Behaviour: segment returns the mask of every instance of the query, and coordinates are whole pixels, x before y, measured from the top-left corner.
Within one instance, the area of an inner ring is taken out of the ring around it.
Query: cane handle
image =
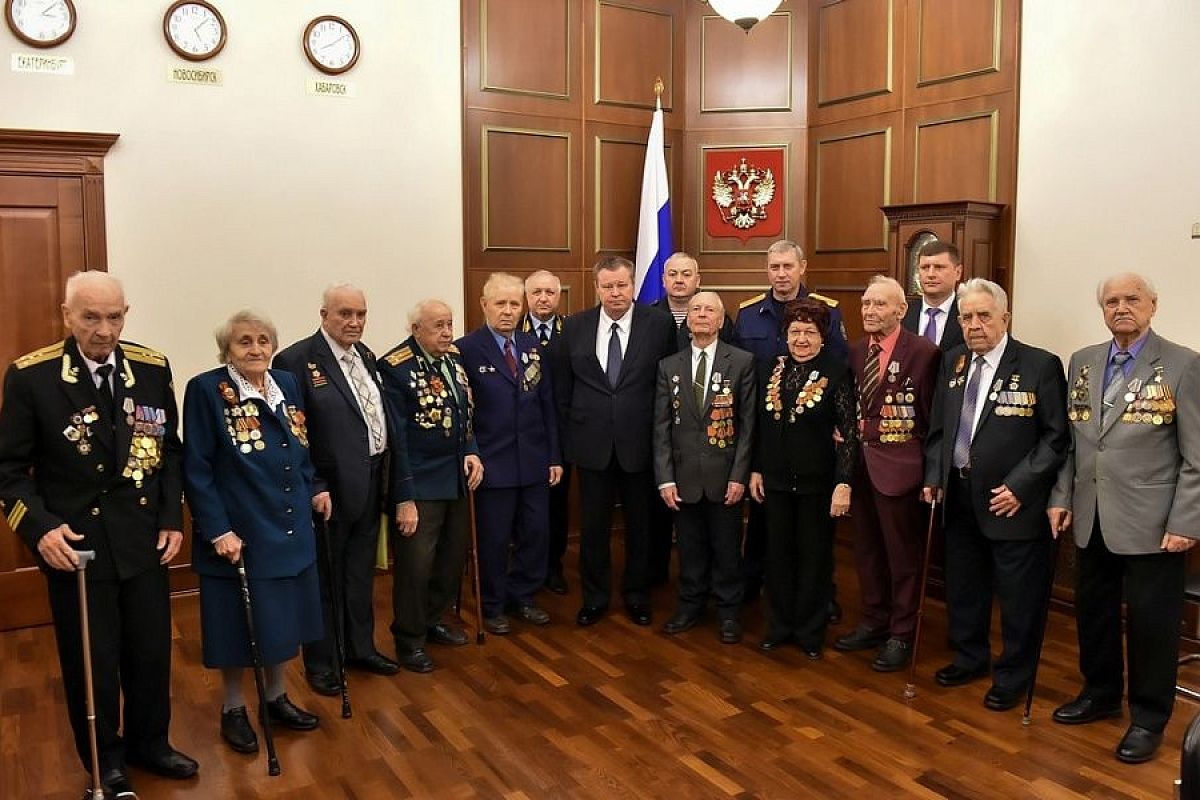
[[[78,561],[76,567],[77,572],[86,570],[87,564],[95,559],[96,554],[94,550],[83,550],[81,551],[75,551]]]

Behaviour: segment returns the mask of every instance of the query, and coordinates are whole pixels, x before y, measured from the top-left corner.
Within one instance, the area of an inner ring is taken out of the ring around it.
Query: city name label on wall
[[[349,82],[311,78],[307,80],[307,93],[314,96],[348,98],[355,97],[354,84]]]
[[[11,57],[11,71],[19,73],[33,73],[63,75],[73,75],[75,71],[74,59],[64,56],[50,56],[33,54],[13,53]]]
[[[186,66],[172,66],[167,68],[167,78],[169,82],[184,84],[218,86],[223,85],[223,73],[217,69]]]

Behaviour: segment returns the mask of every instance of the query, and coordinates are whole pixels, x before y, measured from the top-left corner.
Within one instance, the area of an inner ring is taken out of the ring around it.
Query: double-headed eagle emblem
[[[772,170],[768,168],[763,169],[747,164],[746,158],[741,158],[739,164],[725,171],[717,170],[712,182],[712,198],[717,206],[723,221],[743,230],[748,229],[767,217],[767,206],[775,196],[776,182]]]

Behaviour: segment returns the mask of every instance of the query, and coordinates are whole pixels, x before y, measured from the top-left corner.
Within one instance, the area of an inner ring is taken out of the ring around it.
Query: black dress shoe
[[[485,617],[483,620],[484,629],[491,634],[501,636],[511,633],[511,624],[509,619],[502,614],[491,617]]]
[[[106,797],[117,798],[132,798],[136,797],[130,780],[124,768],[113,768],[101,773],[101,783]]]
[[[687,631],[696,626],[699,621],[699,615],[694,613],[682,612],[676,612],[665,624],[663,628],[663,632],[669,635],[676,635]]]
[[[954,687],[964,685],[987,675],[990,669],[987,665],[972,669],[965,668],[952,663],[940,669],[935,672],[935,679],[938,684],[945,687]]]
[[[835,598],[829,601],[827,612],[827,619],[830,624],[838,624],[842,619],[843,613],[840,605]]]
[[[247,712],[244,705],[221,712],[221,736],[235,752],[247,754],[258,752],[259,746],[255,732],[249,722]]]
[[[555,594],[564,595],[568,593],[568,585],[566,581],[561,567],[549,569],[544,585],[547,590]]]
[[[398,663],[377,652],[364,657],[351,658],[346,661],[348,666],[382,676],[389,676],[397,674],[401,669]]]
[[[315,672],[306,674],[307,682],[314,692],[326,696],[335,696],[339,694],[341,690],[341,684],[332,671],[325,672]]]
[[[888,631],[875,632],[860,625],[850,633],[837,638],[834,643],[834,649],[841,652],[851,652],[878,648],[888,640]]]
[[[991,711],[1007,711],[1018,705],[1026,695],[1026,687],[1004,687],[992,685],[984,696],[983,705]]]
[[[872,669],[878,672],[894,672],[902,669],[909,664],[911,657],[911,644],[895,638],[889,638],[880,648],[871,665]]]
[[[462,646],[467,644],[469,640],[467,634],[462,630],[444,623],[438,623],[427,629],[427,637],[429,641],[437,644],[451,646]]]
[[[604,608],[593,606],[583,606],[578,613],[576,619],[578,625],[584,627],[591,626],[600,620],[608,612]]]
[[[1123,713],[1120,699],[1114,701],[1100,701],[1086,695],[1082,694],[1073,700],[1061,706],[1053,712],[1052,718],[1057,723],[1070,725],[1090,723],[1097,720],[1119,716]]]
[[[792,641],[791,635],[781,635],[769,634],[759,642],[759,649],[765,652],[772,652],[780,649],[786,644]]]
[[[1136,725],[1131,725],[1122,738],[1115,751],[1117,759],[1125,763],[1134,764],[1147,762],[1153,758],[1162,740],[1162,734],[1154,732]]]
[[[181,780],[191,778],[197,774],[199,766],[195,760],[185,754],[167,746],[163,750],[153,755],[143,755],[130,751],[126,757],[127,763],[158,775],[168,778]]]
[[[548,612],[534,604],[519,605],[513,613],[522,620],[528,623],[539,626],[546,625],[550,622],[550,616]]]
[[[627,612],[629,619],[637,625],[642,626],[647,626],[651,624],[651,610],[650,606],[645,604],[636,603],[627,606]]]
[[[736,644],[740,642],[742,638],[742,627],[738,621],[734,619],[725,619],[720,622],[718,628],[718,636],[721,643],[726,644]]]
[[[801,644],[801,649],[809,660],[821,660],[823,657],[823,646],[819,644],[815,645],[811,645]]]
[[[319,718],[315,715],[308,712],[294,705],[284,692],[275,699],[267,702],[267,713],[272,724],[277,724],[285,728],[298,731],[308,731],[319,727]]]
[[[418,648],[408,652],[398,650],[399,662],[404,669],[417,673],[427,673],[432,672],[435,668],[435,664],[424,648]]]

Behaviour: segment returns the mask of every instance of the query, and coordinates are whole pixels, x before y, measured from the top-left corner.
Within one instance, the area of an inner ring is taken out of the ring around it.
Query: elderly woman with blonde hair
[[[253,604],[255,634],[266,673],[266,713],[274,725],[296,730],[316,729],[320,719],[294,705],[286,695],[283,677],[285,662],[295,657],[301,644],[323,637],[312,513],[331,514],[329,495],[316,481],[309,455],[302,396],[292,374],[268,368],[277,345],[276,329],[269,319],[248,310],[235,313],[215,333],[222,366],[194,377],[187,385],[184,408],[184,483],[194,524],[192,564],[200,576],[202,650],[205,667],[221,670],[224,688],[220,733],[233,750],[249,754],[259,748],[246,711],[242,675],[253,663],[235,563],[244,558]]]

